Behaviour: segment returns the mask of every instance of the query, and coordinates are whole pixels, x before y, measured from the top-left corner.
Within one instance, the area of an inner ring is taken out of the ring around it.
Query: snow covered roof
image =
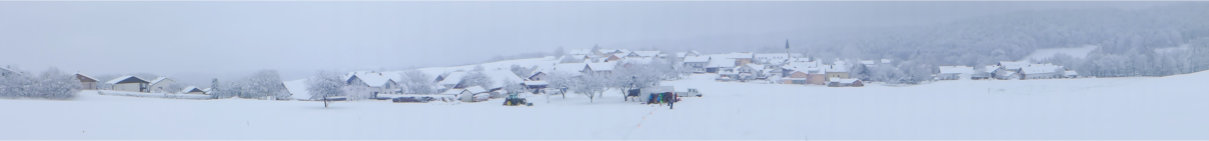
[[[82,74],[83,73],[76,73],[75,75],[79,76],[77,77],[83,79],[82,81],[96,82],[97,80],[94,78],[90,76]]]
[[[985,71],[987,73],[992,73],[999,68],[999,66],[991,65],[986,65],[988,66],[984,66],[984,70],[982,71]]]
[[[528,86],[537,85],[548,85],[549,83],[545,81],[524,81],[523,84]]]
[[[1072,70],[1067,70],[1069,71],[1065,71],[1064,74],[1064,75],[1069,76],[1077,76],[1078,74],[1077,72]]]
[[[881,63],[885,64],[892,63],[892,60],[888,59],[881,59],[880,62]]]
[[[398,73],[394,73],[372,72],[350,72],[348,78],[349,79],[354,76],[369,86],[374,87],[382,87],[391,82],[398,82],[392,79],[398,79],[399,75]]]
[[[695,63],[705,63],[710,61],[710,57],[708,56],[687,56],[685,57],[683,62],[688,63],[692,62]]]
[[[149,82],[152,85],[158,84],[158,83],[169,79],[166,77],[157,77],[157,78]]]
[[[631,53],[637,56],[644,57],[655,57],[661,53],[661,51],[635,51]]]
[[[509,70],[491,70],[489,71],[484,71],[483,73],[490,78],[493,82],[491,88],[499,88],[508,85],[516,85],[520,84],[525,81]]]
[[[587,66],[587,64],[583,63],[566,63],[562,64],[556,64],[551,71],[553,73],[560,73],[572,75],[579,75]]]
[[[965,66],[941,66],[937,67],[939,68],[941,74],[972,74],[974,73],[974,69],[973,67]]]
[[[188,86],[183,89],[178,93],[183,93],[196,92],[194,91],[199,92],[206,92],[202,90],[197,88],[198,87],[192,86]]]
[[[455,72],[451,72],[445,75],[444,79],[436,84],[443,85],[456,85],[460,83],[461,83],[462,78],[466,76],[467,74],[466,72],[459,71]]]
[[[587,65],[594,71],[610,71],[614,70],[614,69],[617,64],[616,62],[604,62],[602,63],[588,63]]]
[[[1002,67],[1004,67],[1006,69],[1021,69],[1022,67],[1029,66],[1030,64],[1030,62],[1024,61],[1000,61],[999,65]]]
[[[294,99],[302,100],[306,100],[311,99],[312,96],[307,89],[308,85],[307,86],[306,81],[307,79],[300,79],[298,80],[284,81],[283,84],[286,88],[287,91],[291,94],[293,95],[289,96]]]
[[[1021,68],[1021,73],[1026,74],[1031,74],[1050,73],[1057,73],[1064,70],[1062,66],[1059,66],[1051,64],[1033,64]]]
[[[713,67],[727,68],[731,68],[735,67],[735,60],[737,59],[731,58],[720,58],[718,59],[711,59],[706,67],[715,68]]]
[[[108,84],[128,83],[149,83],[149,82],[143,79],[133,76],[128,75],[126,76],[122,76],[106,82]]]
[[[757,70],[761,70],[765,68],[767,66],[753,63],[747,63],[749,64],[745,64],[742,66],[738,66],[741,67],[746,67]]]
[[[472,93],[480,93],[487,92],[487,90],[482,87],[478,86],[472,86],[474,87],[469,87],[464,89]]]

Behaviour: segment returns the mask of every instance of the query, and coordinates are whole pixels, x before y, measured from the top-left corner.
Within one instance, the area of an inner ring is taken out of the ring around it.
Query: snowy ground
[[[1156,78],[1116,78],[1008,81],[943,81],[923,85],[899,87],[872,85],[862,88],[834,88],[811,86],[714,82],[710,76],[696,75],[689,79],[663,83],[680,87],[698,88],[706,97],[687,98],[673,110],[661,106],[626,103],[614,91],[592,104],[584,97],[569,94],[568,98],[537,96],[528,97],[537,105],[531,107],[503,107],[498,99],[486,102],[451,104],[447,103],[397,104],[384,101],[339,102],[324,110],[320,102],[243,100],[239,99],[206,100],[165,99],[99,95],[90,91],[83,92],[79,98],[69,101],[0,99],[0,111],[6,111],[0,118],[0,139],[788,139],[792,140],[811,139],[1209,139],[1209,94],[1203,89],[1209,73],[1202,73]]]

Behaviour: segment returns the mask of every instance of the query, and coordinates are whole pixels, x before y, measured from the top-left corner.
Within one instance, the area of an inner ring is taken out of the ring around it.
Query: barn
[[[111,89],[117,91],[143,92],[149,92],[149,82],[143,79],[139,78],[135,76],[123,76],[106,82],[112,85]]]

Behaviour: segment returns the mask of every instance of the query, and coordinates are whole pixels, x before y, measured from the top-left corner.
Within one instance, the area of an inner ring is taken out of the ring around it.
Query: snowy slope
[[[1209,71],[1191,74],[1162,77],[994,81],[956,80],[915,86],[895,87],[872,84],[862,88],[836,88],[813,86],[716,82],[706,75],[694,75],[685,80],[664,82],[664,85],[700,89],[704,97],[685,98],[673,111],[665,107],[624,102],[614,89],[592,104],[579,95],[555,96],[529,96],[535,107],[502,107],[499,100],[475,103],[442,103],[398,104],[381,101],[336,102],[331,109],[323,109],[320,102],[298,101],[271,101],[232,99],[212,100],[186,100],[97,95],[94,91],[84,91],[78,99],[68,101],[28,100],[0,100],[0,110],[10,116],[0,116],[0,139],[783,139],[794,140],[817,139],[1199,139],[1209,139],[1209,102],[1201,84],[1209,79]]]

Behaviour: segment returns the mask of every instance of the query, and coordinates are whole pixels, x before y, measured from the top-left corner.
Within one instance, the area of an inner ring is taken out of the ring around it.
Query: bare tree
[[[345,93],[343,88],[345,85],[342,75],[340,73],[329,71],[318,71],[316,75],[307,80],[308,87],[307,90],[311,95],[311,99],[323,99],[325,108],[329,107],[328,101],[329,97],[336,96],[344,95]]]

